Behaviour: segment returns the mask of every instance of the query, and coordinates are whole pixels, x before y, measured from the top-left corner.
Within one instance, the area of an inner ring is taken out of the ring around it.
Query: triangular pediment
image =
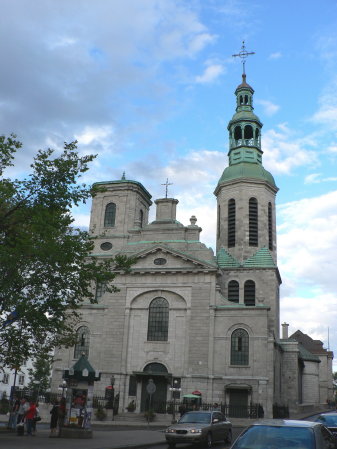
[[[211,271],[216,271],[217,267],[215,263],[214,264],[207,261],[200,260],[186,253],[176,250],[164,245],[156,245],[133,254],[132,257],[136,259],[136,263],[132,266],[131,271],[136,272],[142,271],[143,272],[180,272],[187,271],[191,272],[204,271],[202,272]]]

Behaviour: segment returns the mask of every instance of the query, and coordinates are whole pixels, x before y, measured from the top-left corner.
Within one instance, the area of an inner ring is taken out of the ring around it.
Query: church
[[[118,292],[110,293],[100,284],[94,286],[97,304],[83,303],[81,311],[82,320],[77,330],[78,342],[74,348],[57,350],[53,372],[52,388],[56,389],[62,380],[63,369],[72,366],[84,352],[93,366],[101,372],[101,380],[95,384],[95,393],[103,395],[106,388],[112,384],[119,395],[119,410],[123,411],[132,400],[138,413],[146,409],[149,379],[155,383],[154,404],[172,399],[172,385],[181,389],[177,396],[200,392],[203,402],[228,404],[233,409],[237,406],[262,405],[265,417],[273,417],[273,405],[287,406],[292,414],[308,405],[316,406],[332,399],[332,352],[324,349],[322,343],[301,333],[288,337],[288,326],[285,322],[280,336],[280,290],[281,278],[277,264],[277,245],[275,200],[278,189],[272,174],[263,167],[261,130],[263,126],[253,107],[253,90],[243,73],[241,82],[235,90],[235,112],[228,125],[229,143],[228,162],[214,190],[217,203],[216,247],[215,252],[200,240],[202,222],[208,218],[191,216],[189,225],[179,222],[178,200],[167,196],[153,201],[151,195],[140,182],[126,178],[96,183],[102,190],[93,197],[89,233],[94,242],[93,256],[99,261],[121,253],[135,259],[130,272],[120,272],[115,281]],[[149,207],[156,207],[155,221],[149,222]]]

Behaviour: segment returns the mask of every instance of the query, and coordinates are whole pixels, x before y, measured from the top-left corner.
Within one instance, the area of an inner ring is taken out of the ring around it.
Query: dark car
[[[230,449],[336,449],[336,440],[333,434],[322,424],[318,422],[300,421],[294,420],[268,419],[258,421],[249,426],[236,440]]]
[[[172,425],[165,430],[165,436],[170,448],[173,447],[178,443],[196,443],[205,442],[209,448],[212,446],[213,442],[220,441],[231,443],[232,437],[232,425],[220,411],[192,411],[184,414],[177,423]]]
[[[320,422],[326,426],[336,437],[337,435],[337,413],[321,413],[315,420],[316,422]]]

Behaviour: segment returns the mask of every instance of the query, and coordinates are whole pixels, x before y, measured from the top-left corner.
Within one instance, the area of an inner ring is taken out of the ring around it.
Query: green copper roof
[[[240,263],[223,248],[222,248],[218,251],[217,256],[217,260],[219,267],[224,268],[228,268],[233,267],[235,268],[240,267]]]
[[[242,110],[237,112],[233,115],[233,116],[228,125],[228,129],[230,128],[231,124],[240,121],[251,121],[258,122],[262,128],[262,124],[259,118],[255,113],[250,110]]]
[[[243,263],[243,267],[255,267],[272,268],[276,267],[276,266],[270,252],[267,248],[260,248],[254,255],[249,258]]]
[[[258,250],[255,254],[247,259],[242,263],[241,263],[235,258],[226,251],[226,249],[222,248],[217,252],[217,262],[219,267],[222,268],[276,268],[276,266],[270,252],[267,248],[262,248]]]
[[[315,362],[320,363],[320,358],[310,352],[306,349],[300,343],[299,345],[299,357],[303,360],[311,361]]]
[[[218,185],[231,180],[243,178],[250,178],[257,179],[268,182],[272,186],[277,189],[274,179],[270,172],[264,169],[263,166],[257,163],[241,162],[243,163],[235,164],[231,165],[225,169],[218,183]]]

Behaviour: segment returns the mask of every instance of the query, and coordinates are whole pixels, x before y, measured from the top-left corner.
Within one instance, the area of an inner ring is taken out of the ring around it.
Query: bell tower
[[[262,150],[261,131],[263,124],[254,112],[253,101],[254,90],[247,82],[244,63],[242,81],[235,90],[236,102],[235,112],[228,125],[229,139],[228,165],[220,178],[214,193],[217,199],[217,224],[216,247],[218,265],[221,271],[219,280],[222,295],[228,300],[246,306],[270,306],[268,324],[269,332],[278,337],[279,331],[279,286],[281,282],[277,266],[276,221],[275,200],[278,189],[271,173],[264,169],[262,162],[263,151]],[[243,63],[248,55],[243,44],[242,53]]]

